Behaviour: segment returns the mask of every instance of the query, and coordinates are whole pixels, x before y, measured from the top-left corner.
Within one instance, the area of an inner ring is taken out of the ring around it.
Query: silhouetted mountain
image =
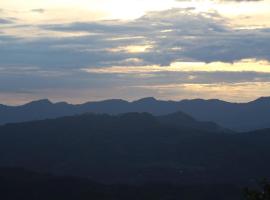
[[[264,98],[260,98],[254,101],[247,103],[230,103],[218,100],[191,100],[181,101],[180,109],[185,112],[189,114],[199,120],[213,121],[221,125],[221,126],[240,131],[247,131],[266,128],[270,128],[270,98],[266,97]]]
[[[47,99],[40,99],[42,100],[33,101],[24,105],[24,107],[37,108],[43,107],[44,108],[53,104]]]
[[[263,97],[248,103],[233,103],[217,100],[203,100],[201,99],[177,101],[160,101],[151,97],[149,98],[145,98],[137,101],[131,102],[120,100],[109,100],[97,102],[93,102],[77,105],[73,105],[65,103],[52,103],[48,100],[42,100],[33,102],[20,106],[0,106],[0,124],[3,124],[15,122],[21,122],[68,116],[90,112],[97,113],[117,114],[131,112],[147,112],[156,115],[164,115],[177,112],[182,111],[201,121],[211,121],[216,123],[223,127],[237,131],[247,131],[265,128],[270,128],[270,97]]]
[[[1,199],[10,200],[18,200],[22,199],[33,200],[101,200],[153,200],[151,199],[160,200],[184,199],[193,200],[201,199],[204,200],[239,200],[243,199],[241,189],[232,185],[222,184],[224,185],[177,185],[162,183],[150,183],[142,185],[105,185],[93,182],[85,178],[71,177],[60,177],[47,174],[42,174],[29,171],[23,169],[9,168],[0,168],[0,191]]]
[[[205,127],[205,123],[197,122],[186,114],[178,113],[161,117],[156,117],[147,113],[128,113],[114,116],[105,114],[87,114],[62,118],[6,125],[0,127],[0,166],[23,167],[28,169],[65,175],[88,177],[93,180],[108,183],[128,183],[161,182],[192,184],[201,184],[248,183],[252,180],[262,177],[270,177],[270,130],[264,130],[253,133],[229,134],[218,131],[210,130],[211,125]]]
[[[157,117],[161,123],[166,124],[172,126],[183,128],[184,127],[190,129],[194,129],[200,131],[205,131],[219,133],[233,133],[233,131],[221,127],[216,124],[217,123],[211,122],[200,122],[196,120],[190,116],[184,113],[180,112],[170,114]]]

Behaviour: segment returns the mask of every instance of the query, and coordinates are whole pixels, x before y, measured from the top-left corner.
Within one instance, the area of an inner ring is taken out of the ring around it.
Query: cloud
[[[43,13],[47,10],[40,8],[36,9],[32,9],[31,12],[42,13]]]
[[[215,12],[207,12],[197,13],[193,11],[193,7],[186,9],[175,9],[159,12],[152,12],[136,20],[128,22],[114,21],[109,21],[90,23],[78,23],[53,25],[43,26],[42,28],[50,30],[66,32],[71,31],[77,32],[84,31],[98,35],[92,41],[88,41],[87,37],[85,37],[85,44],[88,44],[88,51],[91,47],[91,52],[95,52],[95,45],[99,45],[99,49],[124,49],[130,46],[138,46],[149,45],[152,47],[146,52],[138,53],[137,57],[149,63],[155,64],[168,65],[176,60],[195,60],[207,62],[219,61],[230,62],[247,58],[254,57],[268,60],[270,56],[265,53],[269,51],[269,35],[266,34],[267,29],[244,30],[246,29],[238,30],[234,29],[227,20]],[[125,51],[114,51],[111,57],[122,55],[124,57],[128,56]],[[124,40],[111,40],[116,35]]]
[[[224,18],[214,11],[197,13],[192,7],[185,9],[174,9],[158,12],[151,12],[138,19],[130,21],[121,21],[117,20],[93,22],[79,22],[67,24],[52,24],[29,27],[29,29],[37,29],[37,37],[33,40],[18,38],[14,41],[9,42],[3,38],[0,51],[2,56],[0,64],[29,65],[40,66],[50,68],[72,68],[77,69],[83,67],[104,67],[116,65],[133,65],[125,62],[130,59],[135,58],[141,60],[135,65],[154,65],[167,66],[174,62],[183,61],[216,62],[233,62],[248,58],[253,58],[261,60],[270,60],[270,55],[266,52],[270,52],[270,37],[268,28],[260,29],[234,29],[226,18]],[[85,33],[75,37],[70,33]],[[60,37],[68,33],[72,36]],[[57,32],[57,37],[51,36]],[[12,58],[9,52],[13,52]],[[16,29],[20,30],[20,26]]]
[[[145,66],[128,66],[130,67],[122,66],[117,66],[97,68],[85,68],[81,70],[85,71],[89,73],[106,74],[104,73],[111,74],[134,74],[145,73],[168,72],[250,72],[265,73],[270,74],[270,64],[268,61],[251,59],[244,59],[246,60],[241,60],[234,63],[215,62],[211,63],[197,62],[177,62],[173,63],[169,66],[161,66],[157,65]]]

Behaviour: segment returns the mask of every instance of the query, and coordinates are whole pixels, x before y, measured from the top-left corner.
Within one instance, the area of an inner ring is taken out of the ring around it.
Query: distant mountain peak
[[[46,99],[42,99],[34,101],[33,101],[22,106],[26,106],[39,105],[49,105],[53,104],[50,100]]]
[[[184,102],[184,103],[188,102],[189,104],[189,102],[198,103],[210,103],[221,104],[219,103],[223,104],[225,103],[226,104],[230,104],[230,102],[225,101],[218,99],[202,99],[199,98],[195,99],[186,99],[179,102]]]
[[[148,102],[156,102],[157,100],[153,97],[147,97],[143,98],[133,102],[134,103]]]
[[[257,99],[252,102],[270,102],[270,97],[261,97]]]
[[[101,102],[105,103],[103,102],[107,103],[105,102],[110,103],[110,102],[117,103],[124,103],[128,102],[122,99],[109,99],[107,100],[99,101],[99,104]]]
[[[8,106],[1,104],[0,103],[0,108],[6,108]]]

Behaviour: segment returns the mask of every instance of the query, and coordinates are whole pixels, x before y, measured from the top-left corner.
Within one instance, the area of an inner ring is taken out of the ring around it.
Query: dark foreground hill
[[[1,199],[10,200],[19,200],[21,199],[34,200],[113,200],[176,200],[180,199],[187,200],[239,200],[243,199],[243,196],[241,188],[230,185],[223,184],[221,185],[178,185],[162,183],[149,183],[141,185],[107,185],[96,183],[84,178],[66,177],[61,177],[27,171],[22,169],[10,168],[0,168],[0,193]]]
[[[253,133],[233,134],[213,128],[217,125],[193,121],[193,119],[183,114],[179,113],[161,117],[155,117],[146,113],[129,113],[115,116],[87,114],[56,119],[14,124],[10,124],[0,127],[0,166],[22,167],[37,171],[54,173],[60,175],[69,175],[87,177],[95,181],[106,183],[131,183],[158,182],[167,182],[181,184],[247,184],[258,178],[270,177],[270,130],[264,130]]]
[[[177,101],[162,101],[151,98],[147,98],[131,102],[120,100],[109,100],[97,102],[90,102],[78,105],[73,105],[62,102],[63,103],[52,103],[48,100],[35,101],[21,106],[14,106],[16,107],[0,105],[0,124],[3,124],[13,122],[20,122],[37,120],[67,116],[89,112],[98,113],[117,114],[131,112],[147,112],[156,115],[163,115],[181,111],[186,113],[201,121],[212,121],[224,127],[238,131],[247,131],[265,128],[270,128],[270,98],[264,97],[248,103],[231,103],[218,100],[201,100],[201,99]]]

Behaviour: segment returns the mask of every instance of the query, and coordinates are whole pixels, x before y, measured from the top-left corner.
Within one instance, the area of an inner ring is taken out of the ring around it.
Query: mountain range
[[[135,184],[149,182],[165,182],[181,184],[248,184],[258,178],[270,177],[270,129],[258,130],[254,132],[238,133],[233,134],[229,131],[220,127],[214,123],[200,122],[181,112],[177,112],[169,115],[157,116],[147,113],[128,113],[115,115],[101,114],[86,114],[36,121],[4,125],[0,127],[0,167],[21,167],[31,170],[69,176],[86,177],[92,180],[107,184],[124,183]]]
[[[204,100],[200,99],[176,101],[167,101],[157,100],[154,98],[150,97],[131,102],[115,99],[96,102],[90,102],[78,105],[74,105],[63,102],[57,103],[53,103],[46,99],[35,101],[19,106],[12,106],[0,105],[0,124],[20,122],[53,118],[78,114],[89,113],[87,112],[97,113],[118,114],[130,112],[147,112],[157,116],[182,111],[200,121],[211,121],[216,123],[223,127],[236,131],[248,131],[266,128],[270,128],[270,97],[263,97],[247,103],[231,103],[219,100]]]
[[[249,131],[258,129],[269,128],[270,126],[270,97],[263,97],[251,102],[245,103],[231,103],[219,100],[204,100],[200,99],[176,101],[165,101],[157,100],[151,97],[131,102],[116,99],[97,102],[90,102],[78,105],[74,105],[63,102],[57,103],[53,103],[46,99],[35,101],[19,106],[10,106],[0,105],[0,124],[12,123],[45,119],[91,112],[94,113],[98,113],[117,114],[131,112],[147,112],[157,116],[182,111],[200,121],[211,121],[229,129],[236,131]]]

